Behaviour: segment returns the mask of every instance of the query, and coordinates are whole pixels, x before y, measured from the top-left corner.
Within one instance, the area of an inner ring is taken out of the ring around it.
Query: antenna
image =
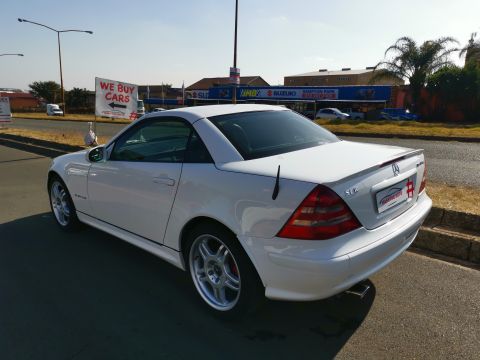
[[[276,180],[274,188],[272,195],[272,199],[275,200],[277,198],[279,191],[279,181],[280,169],[280,165],[278,165],[277,176],[276,175]]]

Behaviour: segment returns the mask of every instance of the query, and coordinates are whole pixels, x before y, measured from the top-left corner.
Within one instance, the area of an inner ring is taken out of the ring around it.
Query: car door
[[[180,178],[185,150],[192,131],[191,125],[182,119],[170,117],[158,117],[143,120],[120,136],[116,141],[107,160],[103,162],[92,163],[88,177],[88,192],[92,214],[95,218],[153,241],[162,242],[170,213]]]
[[[336,115],[333,110],[329,109],[326,109],[324,110],[325,114],[325,118],[329,119],[333,119],[336,118]]]
[[[325,119],[331,119],[332,117],[331,111],[328,109],[322,109],[318,111],[317,117]]]

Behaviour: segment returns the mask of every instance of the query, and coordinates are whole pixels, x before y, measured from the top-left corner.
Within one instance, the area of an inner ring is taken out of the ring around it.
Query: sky
[[[234,0],[95,0],[74,1],[70,0],[15,0],[2,3],[0,14],[0,53],[24,53],[24,57],[0,56],[0,88],[9,87],[27,90],[30,82],[52,80],[60,83],[58,51],[56,33],[32,24],[17,22],[19,17],[47,25],[57,29],[74,29],[91,30],[95,34],[69,33],[61,35],[63,75],[65,88],[79,87],[94,90],[95,77],[99,77],[138,84],[171,84],[175,87],[187,86],[204,77],[229,76],[229,67],[233,65]],[[347,67],[358,69],[374,65],[383,59],[385,49],[401,36],[409,36],[419,43],[444,36],[453,36],[464,46],[473,31],[480,33],[480,0],[404,0],[395,2],[383,0],[276,0],[239,0],[238,45],[237,65],[243,76],[259,75],[272,85],[283,84],[283,77],[325,68],[335,70]],[[456,55],[452,58],[460,65],[461,61]]]

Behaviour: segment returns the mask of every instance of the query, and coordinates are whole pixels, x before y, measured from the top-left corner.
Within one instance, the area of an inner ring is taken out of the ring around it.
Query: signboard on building
[[[9,98],[7,97],[0,97],[0,124],[4,124],[11,123],[11,111],[10,107]]]
[[[240,84],[240,68],[230,67],[230,73],[229,80],[231,84],[238,85]]]
[[[194,90],[192,91],[185,91],[185,95],[187,99],[208,99],[209,97],[209,90]]]
[[[271,87],[273,88],[263,88],[259,89],[255,88],[243,88],[240,92],[240,97],[250,98],[273,99],[295,99],[300,100],[304,99],[313,100],[338,100],[338,89],[306,89],[298,88],[300,89],[277,88]]]
[[[114,118],[123,118],[133,120],[137,118],[137,111],[138,89],[137,85],[111,80],[99,78],[95,78],[95,89],[96,93],[95,108],[95,112],[96,116],[100,116]]]
[[[256,99],[267,100],[317,101],[355,101],[359,102],[366,101],[389,102],[391,94],[391,86],[367,85],[365,86],[350,86],[328,87],[290,87],[282,86],[260,87],[251,87],[247,86],[237,88],[237,98],[241,100],[252,100]],[[222,99],[227,98],[230,93],[231,87],[214,87],[209,89],[208,99]]]

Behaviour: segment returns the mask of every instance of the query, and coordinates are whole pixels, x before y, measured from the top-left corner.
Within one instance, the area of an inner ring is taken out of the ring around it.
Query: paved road
[[[407,252],[380,273],[371,278],[374,290],[363,301],[347,296],[310,303],[269,302],[254,316],[249,316],[237,322],[222,322],[211,316],[199,303],[184,273],[153,256],[105,233],[89,228],[74,234],[65,234],[57,228],[50,214],[45,188],[45,173],[51,159],[0,146],[0,358],[4,360],[43,359],[188,359],[195,358],[222,359],[319,359],[337,357],[341,359],[415,358],[430,359],[477,359],[480,352],[480,272]]]
[[[414,148],[421,148],[425,150],[428,166],[428,177],[431,181],[455,185],[465,185],[469,186],[480,187],[480,143],[473,143],[451,142],[421,140],[377,138],[347,137],[343,138],[348,140],[384,144]],[[86,123],[82,123],[69,121],[65,122],[42,120],[14,119],[12,127],[64,132],[79,132],[83,133],[87,131],[87,127]],[[109,124],[99,123],[97,126],[97,135],[112,136],[125,126],[124,124]]]
[[[421,148],[425,150],[425,155],[427,160],[428,174],[428,179],[432,181],[444,183],[452,185],[464,185],[480,187],[480,143],[449,142],[411,139],[400,139],[347,137],[343,139],[355,141],[399,146],[411,148]]]

